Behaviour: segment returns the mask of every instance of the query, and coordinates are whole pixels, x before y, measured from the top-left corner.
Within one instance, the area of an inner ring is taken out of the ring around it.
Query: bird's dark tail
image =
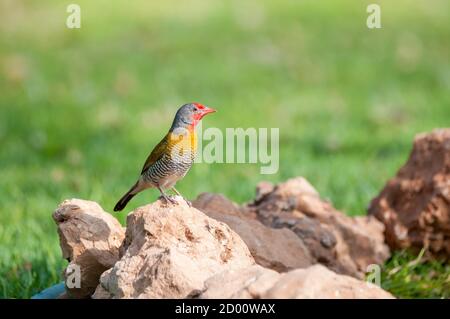
[[[124,209],[127,204],[138,192],[136,189],[138,185],[138,183],[136,183],[117,203],[114,208],[114,211],[120,211]]]

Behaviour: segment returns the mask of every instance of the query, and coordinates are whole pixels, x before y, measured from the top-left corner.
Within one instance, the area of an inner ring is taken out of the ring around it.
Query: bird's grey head
[[[185,104],[179,108],[176,114],[170,131],[179,128],[194,128],[201,120],[207,114],[215,112],[215,110],[211,108],[205,106],[199,103],[189,103]]]

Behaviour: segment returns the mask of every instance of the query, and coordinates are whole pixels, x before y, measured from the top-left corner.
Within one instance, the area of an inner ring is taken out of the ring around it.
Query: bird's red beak
[[[201,119],[206,115],[210,113],[212,113],[216,112],[216,110],[208,107],[204,106],[200,115],[200,119]]]

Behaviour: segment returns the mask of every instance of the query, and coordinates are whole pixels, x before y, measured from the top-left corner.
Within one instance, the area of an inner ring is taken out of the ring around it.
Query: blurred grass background
[[[303,175],[335,206],[351,215],[364,214],[368,203],[407,158],[414,134],[450,125],[450,30],[448,1],[374,1],[382,6],[382,29],[369,30],[366,26],[366,6],[373,1],[287,1],[283,0],[245,1],[57,1],[32,1],[0,0],[0,297],[27,297],[59,281],[65,263],[61,257],[56,230],[50,214],[63,199],[75,197],[97,201],[108,211],[135,180],[146,156],[167,130],[177,108],[185,102],[196,101],[217,108],[219,112],[204,121],[203,127],[280,127],[280,169],[276,175],[259,175],[259,164],[197,164],[177,187],[187,198],[194,198],[201,192],[220,192],[240,203],[253,198],[256,183],[262,180],[281,181],[293,176]],[[411,284],[405,285],[408,274],[397,270],[391,277],[389,271],[412,260],[401,253],[385,265],[387,288],[400,297],[450,297],[450,270],[447,265],[426,263]],[[81,6],[81,29],[65,28],[67,5],[73,2]],[[137,196],[127,208],[132,209],[155,199],[158,192],[149,191]],[[124,222],[125,212],[118,216]]]

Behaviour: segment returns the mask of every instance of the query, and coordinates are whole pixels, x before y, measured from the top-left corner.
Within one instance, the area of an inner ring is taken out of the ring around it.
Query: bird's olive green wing
[[[168,135],[166,135],[156,146],[148,157],[142,169],[141,174],[145,171],[158,160],[162,157],[167,150],[168,142]]]

